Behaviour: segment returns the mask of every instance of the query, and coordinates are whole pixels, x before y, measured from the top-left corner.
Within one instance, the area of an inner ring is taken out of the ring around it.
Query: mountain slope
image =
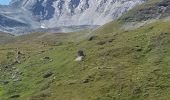
[[[4,100],[8,100],[8,98],[14,99],[25,100],[88,100],[99,100],[97,99],[106,100],[111,99],[121,100],[119,99],[133,100],[146,99],[144,100],[158,99],[169,100],[170,84],[169,75],[170,77],[169,65],[170,55],[170,47],[169,43],[170,39],[169,21],[160,20],[133,30],[125,30],[117,28],[111,32],[100,33],[96,32],[92,33],[87,32],[83,33],[57,34],[37,33],[17,37],[16,41],[0,47],[1,52],[5,58],[1,62],[1,81],[0,85],[1,89],[0,94],[0,99]],[[86,55],[85,59],[81,62],[74,62],[76,53],[80,49],[84,51]],[[15,55],[17,48],[23,53],[20,64],[14,63],[15,59]],[[122,27],[121,23],[117,22],[112,22],[111,26]],[[104,32],[105,28],[100,28]],[[43,75],[50,75],[46,77]],[[88,37],[94,37],[91,39]]]
[[[11,38],[15,37],[13,35],[1,32],[0,33],[0,44],[3,44],[9,42],[11,40],[13,39]]]
[[[53,28],[65,26],[69,26],[96,25],[102,25],[115,19],[119,17],[125,12],[126,12],[131,9],[135,6],[143,3],[146,0],[97,0],[99,1],[93,0],[66,0],[68,1],[62,0],[13,0],[10,4],[9,6],[1,7],[3,9],[0,11],[0,15],[5,16],[6,18],[10,18],[10,20],[16,20],[16,23],[21,22],[27,25],[26,28],[23,24],[22,28],[18,27],[18,25],[12,25],[12,27],[3,27],[2,31],[5,30],[11,32],[16,33],[19,31],[28,31],[32,29],[47,28]],[[0,26],[6,25],[6,22],[4,25],[0,24]],[[6,20],[4,17],[4,19],[1,18],[1,20]],[[12,28],[15,27],[17,28]]]
[[[0,46],[0,99],[5,100],[58,100],[170,100],[170,67],[169,69],[170,61],[170,20],[167,18],[158,19],[152,18],[152,20],[142,21],[130,20],[124,20],[123,17],[126,17],[128,14],[140,11],[141,10],[135,8],[118,20],[111,22],[100,27],[95,30],[64,34],[58,33],[53,34],[49,33],[34,33],[21,36],[13,37],[13,41],[10,41],[6,44]],[[75,61],[78,50],[82,50],[86,55],[83,61],[77,62]],[[138,7],[144,9],[148,4],[152,6],[159,2],[151,0],[144,4]],[[21,52],[20,63],[15,63],[18,50]],[[131,16],[131,19],[136,19],[136,16]],[[136,23],[143,24],[139,26]],[[134,26],[133,28],[129,28],[129,26]]]
[[[23,31],[27,32],[28,31],[31,29],[39,28],[40,24],[38,22],[37,23],[35,19],[31,14],[31,13],[26,10],[21,9],[19,8],[15,8],[7,6],[3,6],[1,7],[0,5],[0,17],[1,15],[0,20],[1,20],[0,27],[0,31],[1,31],[14,34],[18,34],[23,33]]]

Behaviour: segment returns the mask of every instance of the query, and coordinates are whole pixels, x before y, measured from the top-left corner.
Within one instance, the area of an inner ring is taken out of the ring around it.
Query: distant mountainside
[[[0,30],[12,33],[16,33],[24,30],[25,31],[40,28],[54,28],[64,26],[69,26],[96,25],[102,25],[115,19],[119,17],[125,12],[126,12],[135,6],[143,3],[146,0],[12,0],[9,6],[6,6],[0,7],[2,9],[0,12],[0,19],[3,23],[0,23]],[[12,23],[9,27],[9,22]]]

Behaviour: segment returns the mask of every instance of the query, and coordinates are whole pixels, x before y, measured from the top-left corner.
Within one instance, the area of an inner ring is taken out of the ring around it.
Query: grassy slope
[[[10,43],[4,46],[0,46],[0,52],[4,52],[5,59],[1,59],[1,72],[0,95],[0,99],[4,100],[8,100],[11,95],[19,94],[20,96],[19,100],[110,100],[144,100],[169,100],[170,96],[168,93],[170,92],[170,71],[169,67],[170,57],[170,26],[169,22],[158,21],[158,22],[153,23],[134,30],[125,31],[111,26],[120,26],[119,22],[111,23],[91,33],[85,34],[86,33],[79,34],[75,33],[65,34],[50,34],[46,35],[38,33],[25,36],[17,37],[16,42]],[[21,64],[10,65],[9,63],[14,61],[17,48],[25,54]],[[84,50],[86,54],[85,60],[81,62],[74,62],[76,52],[80,49]],[[43,78],[43,73],[50,72],[54,73],[50,78]],[[20,81],[13,81],[15,80],[10,78],[15,75],[22,80]],[[94,40],[88,42],[88,36],[97,36]],[[41,59],[45,57],[50,57],[53,61],[46,59]],[[9,84],[3,84],[3,81],[9,81]],[[83,80],[88,80],[88,83],[83,83]],[[5,65],[8,65],[6,69]],[[16,74],[17,72],[21,74]]]
[[[13,37],[14,36],[6,33],[0,32],[0,44],[4,44],[6,42],[10,42],[8,41],[12,40]]]
[[[4,45],[0,45],[0,100],[9,100],[10,96],[18,94],[21,96],[15,100],[170,100],[170,95],[167,93],[170,93],[170,70],[169,66],[170,58],[170,26],[169,21],[165,21],[161,20],[133,30],[123,30],[120,26],[124,23],[119,20],[107,24],[91,32],[87,31],[80,33],[59,34],[37,33],[17,37],[10,43]],[[149,0],[147,3],[132,10],[123,16],[127,17],[131,15],[138,10],[151,6],[160,0]],[[76,62],[74,61],[76,53],[80,49],[85,51],[87,57],[81,62]],[[15,54],[18,49],[23,53],[21,64],[16,64],[12,65],[15,59]],[[53,72],[52,76],[48,78],[43,78],[44,73],[48,72]],[[94,40],[88,41],[89,36],[94,36]],[[42,59],[45,57],[50,57],[50,59]],[[21,79],[20,81],[15,81],[16,78]],[[83,83],[84,80],[88,80],[87,83]],[[16,77],[12,79],[13,75]],[[10,82],[6,84],[5,82]]]

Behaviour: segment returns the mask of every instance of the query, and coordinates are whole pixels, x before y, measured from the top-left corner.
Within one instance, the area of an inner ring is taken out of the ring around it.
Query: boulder
[[[80,49],[77,53],[77,57],[76,57],[75,61],[82,61],[85,56],[84,52],[81,50]]]
[[[82,83],[88,83],[89,81],[89,79],[86,79],[82,80]]]
[[[77,53],[77,57],[82,56],[84,57],[85,55],[83,51],[81,50],[80,49]]]
[[[51,58],[49,57],[44,57],[43,59],[49,60]]]
[[[80,56],[76,58],[75,61],[82,61],[84,57],[82,56]]]
[[[90,36],[88,40],[89,41],[91,41],[95,39],[97,37],[95,36]]]
[[[51,72],[45,72],[47,73],[43,74],[43,78],[47,78],[53,75],[53,73]]]
[[[21,96],[18,94],[14,94],[16,95],[12,95],[10,96],[11,100],[13,98],[19,98]]]
[[[98,45],[102,45],[106,44],[106,41],[100,41],[96,44]]]
[[[3,81],[4,86],[5,85],[9,83],[9,81]]]

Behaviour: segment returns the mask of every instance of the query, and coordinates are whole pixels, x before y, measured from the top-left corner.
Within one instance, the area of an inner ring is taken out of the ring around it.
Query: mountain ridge
[[[25,29],[48,28],[52,28],[66,26],[71,26],[92,25],[102,25],[115,19],[118,18],[124,13],[131,9],[135,6],[143,3],[146,0],[104,0],[106,1],[100,0],[96,1],[92,0],[66,0],[68,1],[60,0],[15,0],[10,3],[9,7],[4,7],[4,11],[0,11],[0,15],[5,15],[6,17],[10,17],[11,19],[16,20],[16,23],[18,22],[17,20],[20,20],[28,26],[24,28]],[[15,30],[18,28],[12,29],[13,28],[9,29],[15,32]],[[17,12],[11,9],[17,9],[18,12]],[[17,16],[22,16],[21,18],[17,18]],[[21,30],[23,30],[22,28],[18,27]],[[13,26],[17,27],[17,24]],[[8,29],[5,31],[9,31]]]

